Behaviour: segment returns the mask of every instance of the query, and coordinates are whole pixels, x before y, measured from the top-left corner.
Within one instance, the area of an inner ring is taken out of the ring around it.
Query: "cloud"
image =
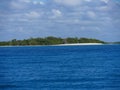
[[[10,4],[12,8],[17,9],[23,9],[25,6],[25,4],[19,1],[12,1]]]
[[[93,0],[86,0],[84,1],[90,2]]]
[[[78,6],[82,4],[84,3],[82,2],[93,2],[93,0],[54,0],[55,2],[61,4],[69,6]]]
[[[34,0],[15,0],[11,1],[11,4],[10,4],[12,8],[17,9],[23,9],[28,6],[31,6],[31,4],[36,5],[44,5],[46,4],[42,1]]]
[[[51,17],[54,18],[61,17],[62,16],[62,12],[60,10],[56,9],[52,9],[53,16]]]
[[[102,7],[97,7],[98,10],[105,11],[109,10],[109,7],[107,6],[100,6]]]
[[[41,1],[33,1],[31,2],[35,5],[39,4],[40,5],[45,5],[45,3]]]
[[[30,3],[32,1],[28,0],[18,0],[19,2]]]
[[[102,2],[107,3],[110,1],[108,0],[101,0]]]
[[[59,3],[64,5],[73,6],[80,5],[80,4],[82,0],[53,0],[57,3]]]
[[[96,15],[93,11],[89,11],[87,12],[88,16],[88,17],[93,18],[97,17],[96,16]]]
[[[38,18],[42,15],[40,13],[33,11],[30,12],[25,14],[26,16],[27,17],[31,19],[36,18]]]
[[[45,2],[38,0],[19,0],[25,3],[31,3],[35,5],[39,4],[40,5],[45,5]]]

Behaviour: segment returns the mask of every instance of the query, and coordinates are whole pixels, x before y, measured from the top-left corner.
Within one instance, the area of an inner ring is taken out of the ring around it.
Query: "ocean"
[[[13,47],[0,47],[0,90],[120,90],[120,45],[84,45],[82,46],[33,46]]]

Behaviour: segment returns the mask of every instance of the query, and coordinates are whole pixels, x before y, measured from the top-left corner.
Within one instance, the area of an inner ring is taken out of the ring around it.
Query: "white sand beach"
[[[73,43],[71,44],[64,44],[52,45],[55,46],[73,46],[86,45],[105,45],[101,43]]]

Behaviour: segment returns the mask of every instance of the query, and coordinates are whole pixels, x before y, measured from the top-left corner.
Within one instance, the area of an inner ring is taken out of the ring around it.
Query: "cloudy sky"
[[[44,37],[48,36],[65,37],[83,37],[94,38],[106,41],[120,41],[120,0],[0,0],[0,41],[9,40],[16,38],[17,39],[24,39],[32,37]]]

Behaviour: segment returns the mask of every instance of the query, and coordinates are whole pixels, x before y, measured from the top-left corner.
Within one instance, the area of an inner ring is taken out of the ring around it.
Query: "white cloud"
[[[61,17],[62,16],[62,12],[60,10],[56,9],[52,9],[52,13],[55,14],[51,17],[54,18]]]
[[[11,7],[17,9],[24,9],[25,7],[30,5],[31,4],[38,5],[36,4],[40,5],[44,5],[46,4],[42,1],[34,0],[14,0],[12,1],[11,2]]]
[[[107,6],[100,6],[102,7],[98,7],[98,10],[104,11],[109,10],[109,7]]]
[[[57,3],[59,3],[64,5],[73,6],[80,5],[80,4],[82,0],[53,0]]]
[[[38,3],[41,5],[45,5],[45,3],[41,1]]]
[[[87,12],[88,16],[88,17],[93,18],[97,17],[96,16],[96,15],[93,11],[89,11]]]
[[[14,1],[11,2],[11,7],[17,9],[22,9],[26,6],[20,2]]]
[[[41,5],[45,5],[45,3],[41,1],[33,1],[31,2],[35,5],[40,4]]]
[[[61,4],[69,6],[76,6],[80,5],[84,2],[92,2],[94,0],[54,0],[55,2]]]
[[[86,0],[84,1],[90,2],[93,0]]]
[[[32,1],[28,0],[17,0],[20,2],[30,3]]]
[[[102,2],[107,3],[110,1],[108,0],[101,0]]]
[[[33,18],[38,18],[42,15],[40,13],[33,11],[30,12],[25,14],[27,17],[32,19]]]

